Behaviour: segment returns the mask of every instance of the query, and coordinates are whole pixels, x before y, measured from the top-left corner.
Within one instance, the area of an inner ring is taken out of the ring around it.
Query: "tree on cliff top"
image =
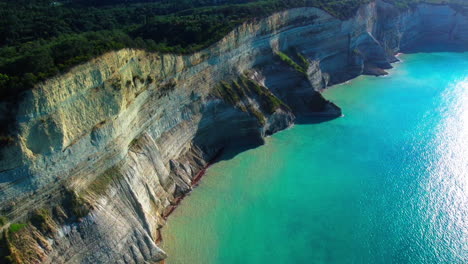
[[[373,0],[192,0],[64,0],[60,1],[44,0],[0,0],[0,99],[17,95],[22,91],[73,66],[87,61],[106,52],[128,47],[163,52],[188,53],[205,48],[217,41],[238,25],[252,18],[264,17],[280,10],[295,7],[311,6],[320,8],[341,19],[345,19],[353,15],[362,4]],[[387,0],[397,3],[414,3],[420,0]],[[445,0],[458,2],[463,0]]]

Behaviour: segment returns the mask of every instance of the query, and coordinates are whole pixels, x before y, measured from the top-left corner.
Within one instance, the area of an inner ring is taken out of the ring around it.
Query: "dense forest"
[[[129,47],[162,52],[189,53],[206,47],[214,43],[242,22],[254,18],[263,17],[277,11],[293,7],[313,6],[321,8],[341,19],[345,19],[353,15],[361,4],[372,0],[191,0],[66,0],[62,1],[42,0],[0,0],[0,99],[15,95],[39,82],[66,70],[72,66],[84,62],[105,52]],[[405,7],[420,0],[389,0],[401,7]]]

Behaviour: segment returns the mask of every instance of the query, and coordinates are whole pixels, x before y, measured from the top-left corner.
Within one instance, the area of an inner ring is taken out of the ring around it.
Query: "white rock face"
[[[437,36],[437,40],[468,47],[468,21],[465,13],[446,6],[420,5],[415,9],[402,12],[385,3],[379,1],[361,7],[355,17],[346,21],[341,21],[316,8],[291,9],[254,22],[245,23],[210,48],[188,56],[164,55],[129,49],[111,52],[73,69],[68,73],[49,80],[24,95],[16,114],[17,142],[2,149],[0,165],[0,209],[12,221],[23,220],[32,209],[63,204],[63,187],[70,189],[92,207],[80,220],[70,212],[66,221],[56,221],[57,231],[53,234],[42,234],[46,239],[37,242],[38,260],[44,263],[153,263],[165,258],[165,254],[157,245],[159,230],[165,223],[165,219],[183,195],[189,192],[205,166],[225,147],[262,144],[264,136],[290,126],[297,115],[318,114],[341,115],[339,108],[325,101],[317,92],[332,84],[344,81],[363,73],[376,74],[389,67],[395,53],[430,36]],[[233,103],[214,92],[221,81],[233,81],[243,75],[254,81],[270,96],[278,98],[288,106],[269,112],[261,108],[264,100],[259,94],[250,94]],[[309,61],[307,69],[301,73],[277,58],[276,51],[292,51],[300,54]]]

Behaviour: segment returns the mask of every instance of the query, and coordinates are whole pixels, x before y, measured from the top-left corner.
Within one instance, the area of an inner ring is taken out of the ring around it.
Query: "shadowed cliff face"
[[[340,109],[322,97],[319,91],[330,85],[348,80],[360,74],[382,74],[395,59],[394,53],[425,43],[427,38],[461,48],[468,48],[468,21],[465,13],[447,6],[420,5],[412,10],[400,11],[382,1],[361,7],[355,17],[347,21],[340,21],[315,8],[292,9],[258,21],[244,24],[211,48],[189,56],[163,55],[128,49],[110,53],[76,67],[67,74],[51,79],[25,94],[18,107],[14,142],[2,147],[0,166],[0,214],[6,217],[9,223],[28,223],[14,235],[5,228],[3,242],[9,250],[0,252],[0,258],[12,256],[26,263],[132,263],[155,262],[164,258],[165,254],[157,245],[159,230],[172,210],[198,179],[209,162],[213,161],[224,148],[262,145],[263,137],[292,125],[296,116],[341,116]]]
[[[377,13],[379,26],[375,28],[373,34],[379,41],[381,45],[386,51],[388,55],[398,52],[407,52],[430,51],[431,48],[443,47],[447,51],[466,51],[468,48],[467,44],[468,40],[468,19],[467,21],[468,10],[467,6],[426,5],[418,5],[415,9],[404,11],[399,11],[393,6],[384,2],[379,2],[377,9]]]

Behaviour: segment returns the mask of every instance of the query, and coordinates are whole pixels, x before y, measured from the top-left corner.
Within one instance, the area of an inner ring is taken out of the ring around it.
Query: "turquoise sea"
[[[163,231],[163,247],[169,255],[167,264],[311,263],[369,263],[373,264],[440,263],[449,264],[468,263],[468,53],[420,53],[401,55],[402,63],[395,64],[388,77],[362,76],[348,83],[330,88],[323,94],[343,109],[344,117],[327,122],[298,124],[267,139],[265,145],[242,153],[212,166],[193,193],[185,199],[172,215]]]

